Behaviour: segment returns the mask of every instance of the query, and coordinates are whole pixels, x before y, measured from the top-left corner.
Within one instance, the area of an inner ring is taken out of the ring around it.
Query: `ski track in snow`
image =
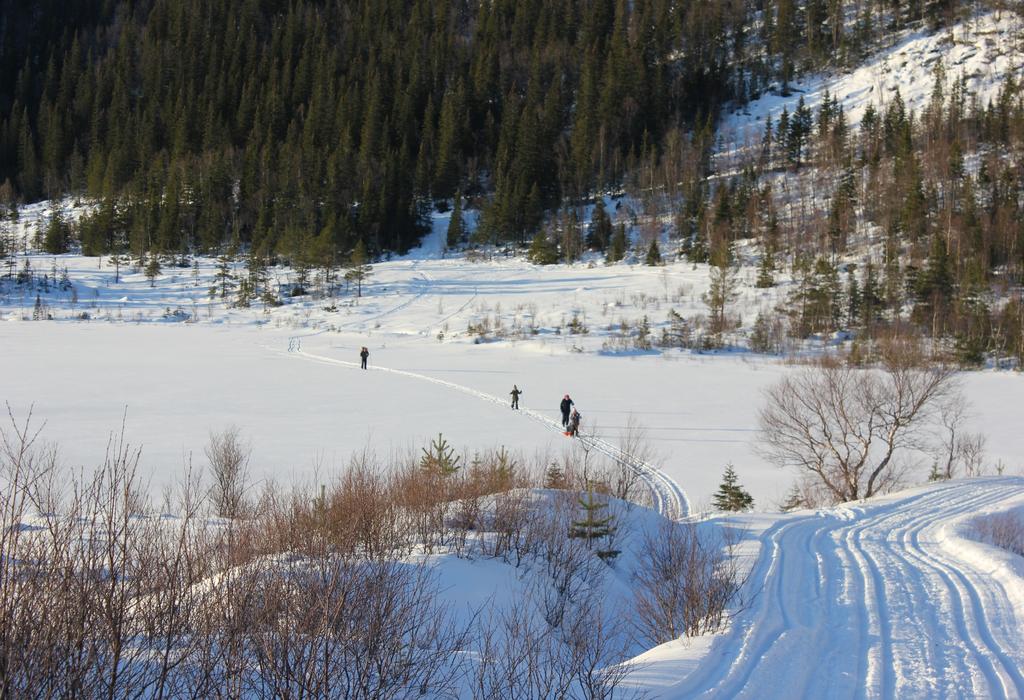
[[[656,510],[670,519],[677,520],[688,517],[691,511],[690,503],[684,491],[673,479],[657,468],[626,453],[618,447],[598,437],[581,433],[579,439],[589,447],[607,456],[615,462],[626,466],[635,471],[650,489]],[[453,382],[409,371],[377,366],[368,368],[373,371],[387,372],[437,384],[501,406],[507,406],[507,402],[500,398]],[[288,353],[319,362],[351,368],[359,368],[357,363],[305,352],[301,348],[301,339],[320,332],[289,338]],[[536,411],[521,408],[518,413],[559,432],[564,432],[561,424]]]
[[[780,698],[908,698],[959,697],[1024,698],[1024,640],[1018,620],[1003,588],[990,574],[962,561],[947,540],[953,522],[1020,495],[1024,487],[1019,479],[997,478],[943,485],[885,503],[850,506],[780,521],[761,535],[761,552],[746,585],[754,594],[697,670],[661,695],[666,698],[717,697]]]

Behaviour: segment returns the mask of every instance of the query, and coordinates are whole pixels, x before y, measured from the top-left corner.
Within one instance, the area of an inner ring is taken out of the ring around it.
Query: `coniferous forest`
[[[98,0],[75,2],[0,0],[0,206],[71,195],[97,203],[72,232],[56,221],[47,233],[47,250],[61,252],[76,238],[84,254],[181,256],[246,251],[251,259],[307,267],[336,266],[362,244],[370,259],[412,246],[427,229],[430,211],[471,201],[483,212],[474,242],[529,244],[535,261],[573,260],[585,246],[621,259],[627,237],[601,210],[584,239],[574,207],[603,189],[623,190],[642,202],[650,215],[672,218],[668,232],[689,259],[725,266],[737,241],[755,239],[761,251],[758,285],[771,287],[776,271],[785,268],[800,282],[788,329],[794,337],[890,321],[909,305],[924,334],[956,337],[975,358],[993,344],[992,331],[1021,337],[1019,303],[1004,307],[992,297],[1018,287],[1024,258],[1024,105],[1012,74],[994,102],[979,101],[955,72],[937,65],[932,99],[923,114],[905,108],[898,94],[888,96],[852,127],[835,99],[811,109],[802,104],[766,125],[760,144],[732,144],[739,160],[721,168],[716,130],[723,107],[735,108],[767,92],[785,95],[801,73],[854,67],[909,28],[936,30],[996,5],[944,0],[728,0],[497,0],[480,4],[451,0]],[[837,266],[842,255],[861,248],[869,253],[860,267]],[[649,261],[661,258],[650,230],[639,232]]]
[[[104,224],[81,243],[96,253],[121,246],[170,253],[183,248],[208,251],[231,242],[286,256],[317,256],[349,249],[361,238],[373,252],[406,249],[423,231],[425,210],[457,193],[493,192],[496,198],[488,228],[494,240],[520,240],[538,224],[545,209],[622,177],[633,158],[660,143],[670,129],[701,123],[736,91],[729,57],[741,40],[742,7],[723,3],[626,2],[622,0],[503,0],[491,3],[428,0],[380,1],[169,0],[22,3],[4,0],[0,68],[6,77],[0,95],[4,120],[0,145],[0,182],[9,181],[8,194],[27,201],[72,192],[102,199]]]

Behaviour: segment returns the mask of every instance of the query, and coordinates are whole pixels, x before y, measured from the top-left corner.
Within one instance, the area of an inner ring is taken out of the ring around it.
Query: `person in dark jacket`
[[[518,389],[517,385],[514,385],[513,389],[510,393],[512,400],[511,409],[518,409],[519,407],[518,403],[519,397],[524,392]]]
[[[574,403],[568,394],[566,394],[560,404],[560,408],[562,416],[562,423],[563,427],[568,427],[570,418],[570,411]]]
[[[368,347],[363,346],[360,353],[361,361],[361,369],[367,369],[367,362],[369,354]]]
[[[581,420],[581,414],[574,408],[571,415],[569,423],[569,430],[570,436],[574,437],[578,436],[580,422]]]

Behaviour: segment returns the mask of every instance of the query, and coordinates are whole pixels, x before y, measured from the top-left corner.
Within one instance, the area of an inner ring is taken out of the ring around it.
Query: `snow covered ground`
[[[623,264],[537,267],[515,257],[476,261],[439,255],[443,218],[436,233],[408,257],[376,264],[364,298],[298,299],[276,309],[238,309],[208,295],[214,269],[209,259],[196,268],[166,268],[152,286],[142,273],[127,271],[116,285],[108,261],[76,256],[29,256],[32,267],[47,274],[67,267],[71,288],[39,294],[52,321],[31,321],[37,292],[7,283],[0,297],[0,351],[6,371],[0,395],[22,417],[32,405],[36,416],[48,422],[42,437],[59,444],[68,464],[90,466],[100,463],[108,436],[125,419],[128,439],[143,446],[143,467],[153,475],[154,492],[179,476],[190,454],[198,467],[209,433],[235,424],[251,442],[254,473],[283,482],[323,478],[368,446],[381,457],[418,452],[439,432],[468,453],[504,445],[530,460],[547,461],[573,445],[552,426],[506,408],[513,383],[523,390],[522,407],[554,420],[560,398],[569,392],[583,415],[583,430],[614,446],[632,421],[643,429],[658,465],[686,491],[695,510],[704,510],[730,461],[760,508],[770,508],[788,492],[792,476],[764,462],[754,451],[760,391],[793,369],[774,358],[737,352],[710,354],[673,350],[643,352],[618,349],[619,325],[647,317],[656,336],[672,308],[688,319],[706,313],[707,267],[675,262],[660,268]],[[965,373],[962,383],[973,404],[972,430],[986,433],[989,464],[1019,474],[1024,466],[1024,437],[1016,427],[1013,408],[1024,400],[1024,378],[1015,372]],[[777,302],[779,290],[756,290],[749,284],[731,310],[749,326],[759,307]],[[357,369],[359,347],[370,349],[370,372]],[[910,472],[910,483],[922,481],[931,463],[922,463]],[[483,342],[467,328],[487,323],[492,330]],[[588,329],[585,335],[568,331],[574,315]],[[495,340],[499,324],[506,337]]]
[[[965,538],[970,520],[983,511],[1007,509],[1024,503],[1024,478],[979,479],[924,487],[850,506],[767,519],[763,516],[738,516],[761,550],[747,582],[748,599],[726,634],[690,647],[678,641],[663,645],[635,659],[640,666],[630,681],[661,698],[727,697],[732,698],[939,698],[1018,698],[1024,696],[1024,613],[1020,556],[1008,566],[1006,553]]]
[[[971,429],[986,433],[989,470],[999,465],[1007,476],[930,485],[848,507],[782,515],[769,513],[788,490],[793,476],[766,463],[754,452],[760,391],[794,368],[776,359],[739,352],[622,351],[616,343],[619,323],[648,317],[657,334],[670,307],[688,318],[706,312],[707,268],[676,262],[659,269],[623,264],[537,267],[511,256],[476,261],[440,255],[443,217],[423,248],[404,258],[376,264],[364,298],[296,299],[276,309],[237,309],[208,296],[214,262],[201,260],[197,270],[166,268],[154,282],[131,270],[116,284],[108,262],[76,256],[29,256],[34,269],[67,271],[72,288],[39,292],[49,320],[33,321],[36,293],[7,283],[0,295],[0,396],[20,418],[31,408],[67,464],[89,467],[101,461],[108,436],[124,422],[129,441],[143,446],[142,466],[151,475],[153,492],[180,477],[189,456],[201,467],[208,433],[234,424],[252,444],[253,474],[285,484],[329,479],[356,452],[414,456],[439,432],[466,453],[504,445],[541,464],[579,445],[560,434],[556,404],[565,392],[575,398],[596,451],[611,453],[631,420],[643,428],[667,479],[659,482],[668,512],[704,511],[730,461],[762,512],[715,520],[744,533],[738,553],[751,569],[743,600],[726,634],[664,645],[641,655],[628,683],[659,697],[1019,697],[1024,694],[1023,591],[1021,559],[970,540],[972,517],[1024,504],[1024,440],[1016,413],[1024,401],[1024,377],[1012,372],[971,372],[960,378],[973,405]],[[520,585],[508,568],[450,558],[438,563],[438,574],[453,600],[484,600]],[[749,323],[761,305],[776,303],[778,292],[747,287],[733,310]],[[506,405],[513,383],[524,391],[519,413]],[[909,471],[909,485],[923,483],[929,462]],[[359,347],[370,348],[370,370],[358,369]],[[573,316],[589,329],[585,335],[568,332]],[[487,321],[486,342],[467,330]]]

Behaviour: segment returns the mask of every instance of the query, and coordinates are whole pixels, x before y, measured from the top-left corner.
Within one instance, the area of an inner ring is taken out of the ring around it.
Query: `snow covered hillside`
[[[769,116],[776,124],[784,106],[792,114],[801,98],[815,111],[827,93],[842,106],[851,126],[857,126],[869,104],[879,112],[899,94],[907,108],[920,115],[931,98],[937,70],[944,71],[944,81],[964,80],[968,93],[976,95],[982,107],[994,100],[1009,78],[1019,81],[1024,74],[1024,54],[1021,43],[1024,18],[1015,12],[989,11],[951,25],[948,29],[935,32],[920,28],[892,37],[892,43],[849,72],[803,76],[793,84],[789,95],[767,94],[725,117],[719,130],[720,142],[737,147],[760,143],[765,121]]]

